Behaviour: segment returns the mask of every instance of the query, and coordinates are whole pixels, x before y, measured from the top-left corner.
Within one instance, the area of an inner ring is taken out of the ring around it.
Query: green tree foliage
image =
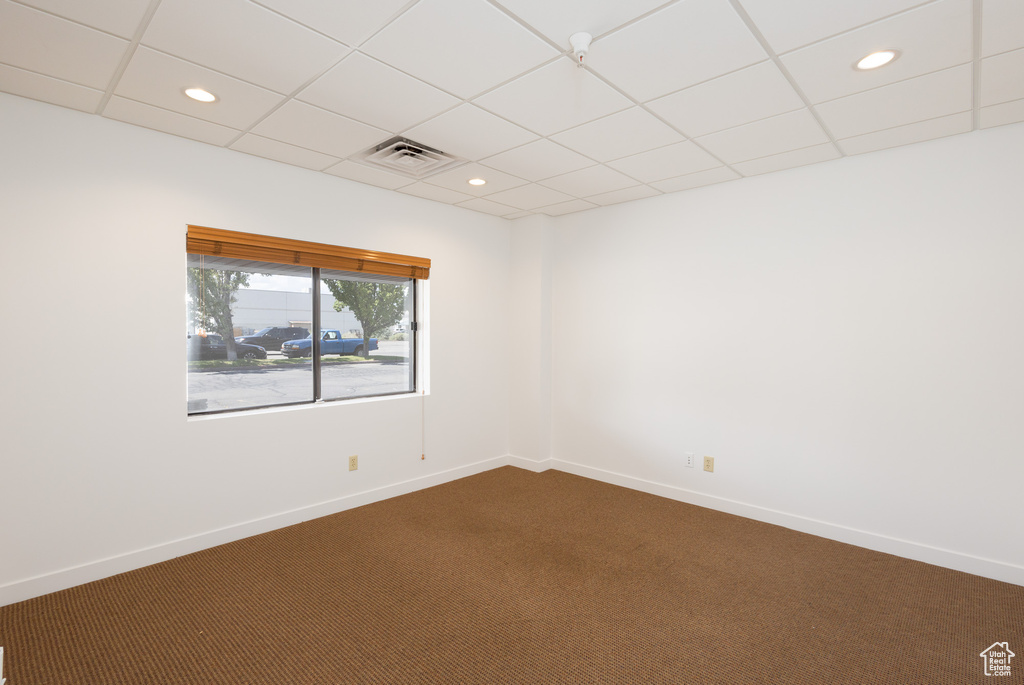
[[[231,308],[236,299],[235,294],[240,288],[248,286],[251,273],[207,268],[206,269],[189,267],[188,272],[188,283],[192,320],[197,329],[218,333],[222,336],[227,348],[227,360],[237,360]]]
[[[361,324],[363,336],[363,357],[368,359],[370,351],[370,338],[377,337],[402,319],[405,311],[407,286],[400,284],[395,284],[327,279],[322,279],[335,298],[334,308],[337,312],[346,308],[350,309]]]

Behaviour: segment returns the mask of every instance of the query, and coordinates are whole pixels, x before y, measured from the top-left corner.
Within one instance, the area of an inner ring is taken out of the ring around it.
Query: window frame
[[[429,278],[430,260],[423,258],[249,234],[189,225],[186,237],[186,255],[258,261],[285,267],[301,266],[309,269],[311,280],[311,365],[313,381],[311,399],[236,408],[191,411],[191,401],[186,402],[188,418],[290,407],[362,400],[419,394],[424,382],[420,374],[420,332],[421,304],[420,281]],[[408,326],[410,365],[410,389],[345,397],[323,398],[323,390],[321,346],[323,331],[321,319],[322,269],[345,272],[372,280],[377,276],[383,281],[408,280],[410,305]]]

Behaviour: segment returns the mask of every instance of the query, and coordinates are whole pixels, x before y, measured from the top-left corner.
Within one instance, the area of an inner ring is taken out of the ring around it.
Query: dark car
[[[252,335],[236,337],[236,342],[260,346],[267,350],[279,351],[283,343],[291,340],[304,338],[310,335],[309,329],[301,327],[268,327],[258,331]]]
[[[188,337],[188,360],[222,360],[227,359],[227,345],[219,334],[208,334],[204,337],[193,335]],[[264,348],[259,346],[236,342],[235,346],[237,359],[267,359],[267,354]]]

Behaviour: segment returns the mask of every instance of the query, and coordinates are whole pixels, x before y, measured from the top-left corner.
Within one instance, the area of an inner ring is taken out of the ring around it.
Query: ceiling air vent
[[[360,155],[364,161],[381,168],[413,178],[420,179],[446,168],[465,161],[435,149],[401,137],[395,137],[384,142]]]

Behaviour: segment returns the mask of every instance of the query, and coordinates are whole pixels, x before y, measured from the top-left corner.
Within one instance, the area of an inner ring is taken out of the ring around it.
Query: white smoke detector
[[[583,67],[585,55],[588,51],[592,41],[592,37],[589,33],[583,32],[577,32],[570,36],[569,40],[578,67]]]

